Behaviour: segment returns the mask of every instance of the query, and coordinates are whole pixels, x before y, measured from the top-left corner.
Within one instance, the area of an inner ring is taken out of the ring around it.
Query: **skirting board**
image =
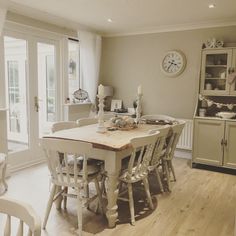
[[[13,173],[21,170],[35,165],[40,164],[44,162],[46,162],[45,158],[41,158],[43,159],[39,159],[31,162],[25,163],[21,165],[15,166],[8,165],[7,168],[7,173],[10,173],[6,176],[10,176],[12,172]]]
[[[176,149],[174,156],[178,158],[192,159],[192,151],[190,150]]]

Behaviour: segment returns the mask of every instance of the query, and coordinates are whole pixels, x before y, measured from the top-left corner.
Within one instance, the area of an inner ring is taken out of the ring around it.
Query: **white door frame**
[[[39,147],[38,130],[39,130],[38,123],[38,114],[35,110],[34,97],[38,96],[37,75],[37,42],[47,43],[55,45],[56,53],[57,53],[55,62],[56,66],[57,86],[56,85],[58,99],[57,104],[57,109],[59,117],[59,120],[62,116],[62,112],[63,92],[62,87],[63,57],[63,52],[62,47],[65,36],[48,32],[31,27],[16,24],[7,22],[3,32],[2,37],[6,36],[18,38],[26,40],[28,43],[28,69],[29,67],[28,73],[27,80],[31,80],[35,77],[33,85],[31,82],[29,89],[29,82],[27,85],[27,89],[31,91],[28,95],[28,108],[31,112],[28,113],[28,120],[33,121],[34,125],[29,126],[29,137],[36,137],[29,139],[29,149],[27,150],[9,154],[9,163],[13,170],[19,169],[24,167],[44,161],[43,155]],[[3,43],[3,40],[0,41]],[[2,95],[5,96],[5,93]]]

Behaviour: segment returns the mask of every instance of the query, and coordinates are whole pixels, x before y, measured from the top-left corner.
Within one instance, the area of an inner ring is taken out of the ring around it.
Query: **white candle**
[[[104,95],[104,87],[101,83],[98,87],[98,94],[100,95]]]
[[[142,86],[140,84],[138,87],[138,95],[141,95],[142,93]]]

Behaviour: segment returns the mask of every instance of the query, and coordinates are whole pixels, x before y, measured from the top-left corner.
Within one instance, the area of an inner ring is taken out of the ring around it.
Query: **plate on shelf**
[[[218,112],[217,114],[216,112],[216,116],[220,117],[224,119],[231,119],[236,116],[236,113],[234,112]]]

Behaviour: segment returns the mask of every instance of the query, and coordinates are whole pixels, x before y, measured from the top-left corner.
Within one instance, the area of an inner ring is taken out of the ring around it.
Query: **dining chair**
[[[85,117],[87,118],[81,118],[76,121],[76,122],[79,127],[89,125],[98,123],[98,119],[96,118],[89,118]]]
[[[17,236],[23,236],[24,234],[24,225],[28,225],[28,236],[40,236],[41,234],[41,221],[39,217],[36,213],[31,206],[25,203],[12,199],[8,197],[0,197],[0,213],[6,215],[6,221],[4,226],[0,229],[0,235],[9,236],[13,235],[11,234],[13,230],[12,223],[12,218],[14,219],[15,218],[19,219],[19,224],[17,230]]]
[[[8,186],[6,182],[6,169],[7,165],[6,154],[2,153],[0,153],[0,176],[1,174],[0,179],[0,184],[2,184],[4,188],[4,191],[0,194],[2,194],[7,191],[8,187]]]
[[[60,122],[56,122],[52,125],[51,129],[52,133],[56,132],[57,131],[68,129],[70,129],[78,127],[78,124],[74,121],[58,121]]]
[[[169,138],[168,136],[167,143],[167,145],[164,152],[163,156],[160,158],[162,159],[163,173],[167,181],[167,185],[169,192],[170,190],[170,173],[172,173],[174,181],[176,181],[176,177],[172,161],[174,156],[174,152],[175,152],[178,141],[184,127],[185,123],[185,122],[180,120],[179,119],[178,124],[171,126],[171,131],[170,129],[171,134]]]
[[[90,151],[92,150],[92,144],[88,143],[70,140],[57,139],[49,138],[42,138],[42,145],[45,152],[47,162],[51,175],[52,188],[49,199],[43,224],[43,228],[45,229],[53,201],[54,201],[61,195],[67,195],[67,197],[76,197],[77,201],[78,230],[78,235],[81,236],[82,234],[82,205],[86,206],[98,196],[99,204],[103,212],[102,203],[102,197],[100,187],[98,181],[98,177],[100,173],[100,169],[88,168],[87,162],[90,155]],[[86,193],[86,188],[88,183],[94,181],[97,195],[88,199]],[[68,194],[63,191],[58,191],[61,187],[65,187],[74,189],[75,194]],[[61,162],[59,153],[64,153],[64,163]],[[73,158],[73,161],[70,159]]]
[[[96,118],[84,117],[86,118],[81,118],[76,121],[77,125],[80,127],[89,125],[98,123],[98,119]],[[88,159],[87,163],[92,167],[90,167],[91,169],[94,164],[96,167],[99,166],[101,170],[101,175],[102,177],[102,173],[104,168],[104,162],[102,161],[97,160],[93,159]],[[87,197],[89,197],[89,184],[87,184],[87,189],[86,194],[87,192]],[[97,206],[96,209],[97,207],[96,213],[97,211],[99,206],[97,204]]]
[[[140,118],[143,119],[151,119],[149,120],[153,119],[164,120],[173,121],[177,120],[175,118],[167,115],[159,114],[154,114],[152,115],[144,115]]]
[[[144,136],[131,139],[132,153],[129,159],[128,168],[122,171],[119,177],[119,181],[127,185],[128,189],[128,198],[131,217],[131,224],[134,225],[135,223],[134,200],[133,197],[133,189],[132,184],[139,182],[143,182],[148,203],[150,208],[152,209],[154,208],[150,193],[148,180],[149,166],[153,153],[154,148],[158,137],[158,131],[157,133],[151,134]],[[120,193],[119,199],[124,200],[128,200],[120,196],[124,193]],[[138,158],[136,157],[138,152]]]
[[[150,164],[148,168],[150,173],[154,172],[155,171],[157,179],[160,189],[163,194],[164,190],[162,182],[159,171],[159,167],[161,166],[161,159],[163,152],[164,147],[166,143],[166,140],[169,134],[171,128],[169,127],[171,126],[165,126],[164,128],[160,129],[153,129],[149,131],[150,134],[155,133],[158,131],[160,131],[159,132],[155,146]]]
[[[52,133],[63,130],[70,129],[78,127],[78,126],[77,122],[73,121],[61,121],[53,123],[52,128],[51,126],[51,131]],[[66,194],[63,198],[63,203],[64,209],[66,209],[67,201],[67,199]],[[61,162],[63,159],[63,153],[58,154],[61,156]],[[65,193],[67,193],[67,187],[65,187],[64,190]],[[62,205],[58,205],[60,209],[61,206]]]

